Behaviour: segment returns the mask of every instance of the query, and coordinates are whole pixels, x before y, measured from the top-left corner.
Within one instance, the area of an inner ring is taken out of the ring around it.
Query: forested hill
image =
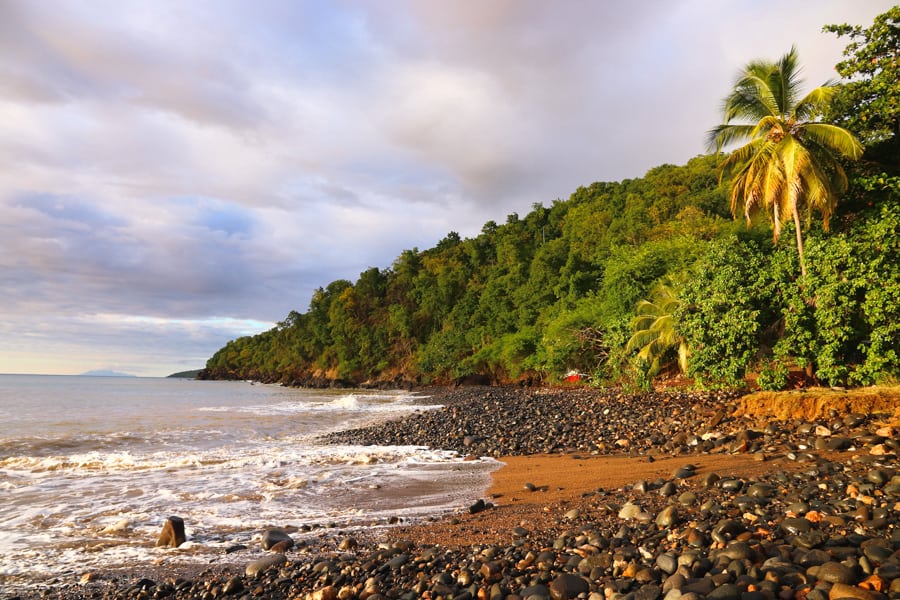
[[[835,383],[874,381],[898,373],[900,340],[900,183],[895,176],[857,177],[828,233],[813,223],[807,234],[806,254],[810,272],[805,289],[798,288],[799,266],[792,235],[783,235],[775,246],[768,222],[752,227],[731,217],[723,186],[719,186],[715,156],[700,156],[683,165],[652,168],[643,178],[579,188],[568,200],[535,207],[524,219],[512,213],[503,225],[488,221],[479,236],[465,240],[452,231],[431,250],[404,250],[389,268],[368,268],[355,283],[339,279],[316,291],[306,312],[292,312],[275,329],[231,341],[211,358],[202,377],[251,379],[305,385],[322,385],[337,381],[349,383],[444,383],[477,376],[493,382],[557,381],[571,369],[600,379],[640,382],[641,374],[625,347],[631,335],[636,304],[665,281],[680,294],[679,331],[693,346],[690,374],[706,385],[736,385],[748,370],[775,369],[786,361],[801,365],[814,361],[818,376]]]
[[[648,388],[655,375],[682,372],[698,387],[741,386],[749,372],[763,389],[781,389],[802,373],[806,381],[835,385],[856,385],[900,380],[900,62],[900,9],[899,5],[878,16],[871,27],[832,25],[824,29],[850,41],[837,68],[845,83],[836,88],[802,92],[795,49],[777,61],[751,61],[726,98],[723,124],[713,130],[714,142],[748,141],[728,157],[699,156],[682,166],[665,165],[650,170],[643,178],[578,188],[568,200],[535,205],[527,216],[509,215],[504,223],[487,222],[478,236],[466,240],[452,232],[431,249],[403,251],[389,267],[366,269],[355,282],[337,280],[316,291],[306,312],[293,311],[275,328],[259,335],[233,340],[211,357],[200,377],[252,379],[301,385],[443,383],[467,379],[495,382],[556,381],[572,370],[597,380]],[[753,217],[753,227],[731,218],[746,211]]]

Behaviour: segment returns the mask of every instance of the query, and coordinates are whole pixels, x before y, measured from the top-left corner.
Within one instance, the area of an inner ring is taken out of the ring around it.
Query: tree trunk
[[[797,211],[796,206],[792,211],[793,221],[794,221],[797,245],[802,279],[806,280],[806,270],[804,256],[803,242],[801,230],[801,225],[798,211]]]

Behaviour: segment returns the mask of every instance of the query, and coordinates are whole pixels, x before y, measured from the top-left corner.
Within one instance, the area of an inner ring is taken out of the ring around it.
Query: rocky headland
[[[634,394],[584,389],[461,388],[425,391],[445,407],[386,424],[327,436],[326,442],[374,444],[413,444],[455,450],[465,455],[497,457],[506,464],[486,494],[474,489],[471,503],[452,515],[370,531],[333,531],[304,537],[285,527],[260,532],[259,545],[243,563],[207,569],[138,566],[126,572],[84,573],[80,580],[2,598],[309,598],[319,600],[447,599],[464,600],[572,599],[609,600],[878,600],[900,597],[900,498],[898,398],[889,394],[874,403],[854,405],[836,397],[809,410],[798,397],[797,412],[775,413],[768,404],[728,393],[675,392]]]

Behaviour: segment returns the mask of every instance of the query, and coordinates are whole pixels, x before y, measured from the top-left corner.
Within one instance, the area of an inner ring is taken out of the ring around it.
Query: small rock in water
[[[157,547],[172,547],[176,548],[186,541],[184,523],[182,518],[175,516],[169,516],[165,522],[161,533],[156,544]]]

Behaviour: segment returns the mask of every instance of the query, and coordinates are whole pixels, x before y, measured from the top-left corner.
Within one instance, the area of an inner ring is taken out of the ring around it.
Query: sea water
[[[317,436],[436,408],[419,395],[402,391],[320,391],[238,382],[212,382],[181,379],[0,375],[0,584],[39,580],[44,577],[139,565],[143,560],[157,565],[169,560],[211,563],[222,560],[226,549],[241,545],[254,549],[261,530],[270,526],[301,528],[382,526],[398,517],[406,521],[460,509],[483,494],[498,463],[488,459],[466,461],[456,453],[413,446],[377,447],[323,445]],[[166,517],[179,515],[185,522],[188,543],[176,550],[154,547]]]

